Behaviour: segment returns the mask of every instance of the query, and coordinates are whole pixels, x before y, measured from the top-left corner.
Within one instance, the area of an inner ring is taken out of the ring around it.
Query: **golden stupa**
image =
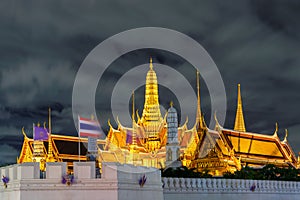
[[[125,127],[118,120],[116,129],[108,122],[110,128],[105,140],[98,140],[98,160],[101,167],[101,162],[118,162],[151,167],[162,168],[179,164],[191,168],[195,168],[198,172],[207,171],[213,175],[221,175],[227,171],[233,172],[243,166],[260,167],[270,163],[280,167],[286,167],[291,166],[295,168],[299,168],[299,162],[287,140],[287,129],[286,136],[282,142],[277,135],[278,128],[276,123],[276,128],[274,134],[269,135],[247,132],[244,120],[240,84],[238,86],[237,108],[234,129],[227,129],[220,126],[216,117],[216,126],[214,130],[208,128],[201,112],[200,97],[200,89],[199,72],[197,72],[197,113],[194,125],[189,129],[187,126],[187,119],[180,127],[178,124],[176,109],[171,105],[166,114],[162,116],[160,109],[159,99],[158,82],[156,74],[153,67],[152,58],[150,62],[149,70],[146,76],[145,99],[142,116],[139,116],[134,107],[134,92],[132,95],[132,127]],[[87,139],[70,136],[65,136],[57,134],[51,134],[48,140],[37,144],[34,140],[27,137],[23,128],[24,141],[22,149],[19,157],[17,163],[30,162],[40,162],[43,167],[45,162],[55,162],[62,161],[67,162],[70,170],[72,170],[73,162],[78,160],[85,161],[87,151],[82,143],[87,143]],[[78,155],[78,147],[82,155]],[[77,144],[81,142],[80,146]]]

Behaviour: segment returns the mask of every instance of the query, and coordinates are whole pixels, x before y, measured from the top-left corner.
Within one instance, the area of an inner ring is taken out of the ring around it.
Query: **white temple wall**
[[[94,169],[94,164],[81,162],[80,164],[74,163],[74,174],[78,174],[75,183],[69,186],[61,182],[61,175],[65,175],[66,169],[66,163],[52,163],[47,166],[49,171],[45,179],[40,179],[38,172],[39,166],[34,163],[18,164],[5,167],[0,169],[1,176],[8,176],[10,180],[6,189],[1,181],[0,188],[0,200],[7,200],[83,200],[87,199],[112,200],[182,200],[195,200],[203,199],[210,200],[214,199],[231,200],[242,200],[264,199],[279,200],[284,199],[293,200],[300,199],[300,182],[286,181],[273,181],[230,179],[216,179],[172,178],[161,178],[160,171],[153,168],[139,167],[128,165],[122,165],[115,163],[103,163],[103,168],[102,177],[99,179],[94,178],[94,173],[90,170]],[[140,186],[139,181],[144,175],[147,179],[144,185]],[[255,184],[255,188],[252,192],[250,188]],[[84,170],[78,173],[77,169]]]
[[[163,192],[160,171],[152,168],[140,167],[129,165],[121,165],[114,163],[103,163],[103,169],[102,178],[98,179],[95,178],[95,163],[91,162],[83,162],[79,163],[74,163],[74,172],[75,182],[69,186],[62,183],[62,175],[66,175],[66,163],[48,163],[47,166],[46,179],[40,179],[39,168],[38,163],[25,163],[8,166],[0,170],[1,174],[10,178],[7,188],[4,188],[2,181],[0,187],[0,200],[83,200],[87,199],[110,200],[125,200],[129,199],[158,200],[163,200]],[[144,174],[148,179],[143,187],[140,187],[139,180]]]
[[[220,199],[225,200],[244,200],[263,199],[280,200],[284,199],[293,200],[300,199],[300,182],[286,181],[255,180],[231,179],[218,179],[214,178],[210,179],[180,178],[162,178],[164,190],[164,200],[178,200],[182,199],[195,200],[203,199],[208,200]],[[250,188],[254,186],[255,184],[255,188],[252,192]]]

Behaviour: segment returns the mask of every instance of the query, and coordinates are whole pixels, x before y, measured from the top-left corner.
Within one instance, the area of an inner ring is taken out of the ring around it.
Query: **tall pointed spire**
[[[197,71],[197,110],[196,119],[196,123],[199,122],[199,127],[202,128],[203,128],[202,114],[201,111],[200,95],[200,76],[199,78],[200,74],[198,70]]]
[[[245,124],[244,120],[242,104],[242,100],[241,93],[240,84],[238,84],[238,92],[237,105],[236,116],[235,121],[234,130],[244,132],[246,132]]]
[[[162,120],[160,109],[158,90],[158,85],[157,76],[153,68],[152,58],[150,58],[150,62],[149,66],[150,68],[146,76],[145,95],[145,99],[143,111],[141,119],[141,122],[145,128],[146,133],[147,137],[155,138],[159,138],[158,137],[159,128],[163,119]]]

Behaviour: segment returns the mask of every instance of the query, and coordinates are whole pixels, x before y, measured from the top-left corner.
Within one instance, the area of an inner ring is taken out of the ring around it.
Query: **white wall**
[[[164,194],[164,200],[175,200],[180,199],[197,200],[201,199],[210,200],[214,199],[231,200],[237,200],[270,199],[275,200],[288,199],[286,200],[300,199],[300,182],[283,181],[253,180],[231,179],[204,179],[182,178],[163,178]],[[254,183],[256,187],[254,191],[251,191],[250,188]]]
[[[52,163],[47,166],[49,171],[45,179],[39,179],[37,172],[38,166],[34,163],[19,164],[5,167],[0,169],[1,175],[9,176],[10,181],[6,190],[1,182],[0,189],[0,200],[86,200],[94,199],[101,200],[180,200],[197,200],[201,199],[210,200],[214,199],[231,200],[240,200],[267,199],[276,200],[283,199],[292,200],[300,199],[300,182],[280,181],[244,180],[226,179],[204,179],[182,178],[161,178],[160,171],[154,168],[138,167],[130,165],[122,165],[115,163],[102,163],[103,171],[101,179],[95,179],[93,171],[94,167],[93,163],[87,162],[83,162],[79,164],[74,163],[74,174],[76,174],[75,183],[69,186],[61,183],[61,177],[66,171],[66,163]],[[139,184],[139,179],[144,175],[148,178],[143,188]],[[255,183],[256,189],[252,192],[249,188]],[[77,169],[81,169],[80,173],[76,172]],[[83,168],[87,173],[82,172]]]
[[[74,167],[75,183],[69,186],[61,183],[61,175],[65,175],[66,169],[66,163],[52,163],[47,166],[49,170],[45,179],[39,179],[36,171],[37,163],[30,163],[8,166],[0,170],[1,174],[9,177],[10,180],[6,189],[4,188],[3,183],[0,187],[0,200],[83,200],[87,199],[108,200],[125,200],[129,199],[156,200],[163,200],[163,192],[160,171],[152,168],[141,167],[137,167],[130,165],[121,165],[114,163],[103,163],[103,173],[101,179],[95,179],[95,163],[85,162],[74,163]],[[139,178],[145,174],[147,177],[147,182],[142,188],[138,182]],[[11,177],[18,177],[16,178],[10,178]]]

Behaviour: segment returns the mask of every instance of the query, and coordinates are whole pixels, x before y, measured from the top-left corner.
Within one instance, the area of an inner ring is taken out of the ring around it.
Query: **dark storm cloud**
[[[300,56],[300,29],[297,22],[300,17],[298,1],[213,1],[204,1],[176,2],[170,0],[161,2],[149,1],[142,2],[136,1],[125,2],[121,1],[49,1],[45,2],[33,1],[2,1],[0,5],[0,119],[1,157],[9,158],[16,157],[19,152],[21,133],[21,127],[25,126],[26,132],[30,137],[32,123],[47,121],[47,109],[50,105],[53,110],[53,131],[61,134],[76,135],[71,111],[73,82],[80,64],[91,50],[102,41],[112,35],[128,29],[146,26],[154,26],[170,28],[180,31],[190,36],[202,44],[217,64],[225,84],[228,99],[226,127],[232,128],[235,113],[236,95],[236,84],[241,82],[247,129],[251,131],[272,134],[274,130],[274,125],[277,120],[280,126],[280,137],[284,136],[283,127],[290,130],[289,139],[296,152],[300,151],[299,147],[300,139],[298,135],[300,128],[298,109],[300,105],[300,96],[298,92],[300,85]],[[188,65],[185,61],[159,51],[146,50],[141,52],[132,52],[116,61],[115,65],[106,74],[111,78],[101,84],[113,85],[126,70],[120,66],[127,66],[127,70],[134,66],[148,62],[149,54],[154,56],[154,61],[183,69]],[[97,99],[97,107],[101,107],[101,123],[105,125],[111,109],[104,107],[110,103],[101,96],[103,91],[99,85]],[[210,112],[210,101],[207,89],[203,85],[202,90],[202,105],[208,121]],[[193,72],[187,71],[187,76],[194,80]],[[137,95],[137,101],[143,102],[142,95]],[[14,143],[12,137],[17,138]]]

